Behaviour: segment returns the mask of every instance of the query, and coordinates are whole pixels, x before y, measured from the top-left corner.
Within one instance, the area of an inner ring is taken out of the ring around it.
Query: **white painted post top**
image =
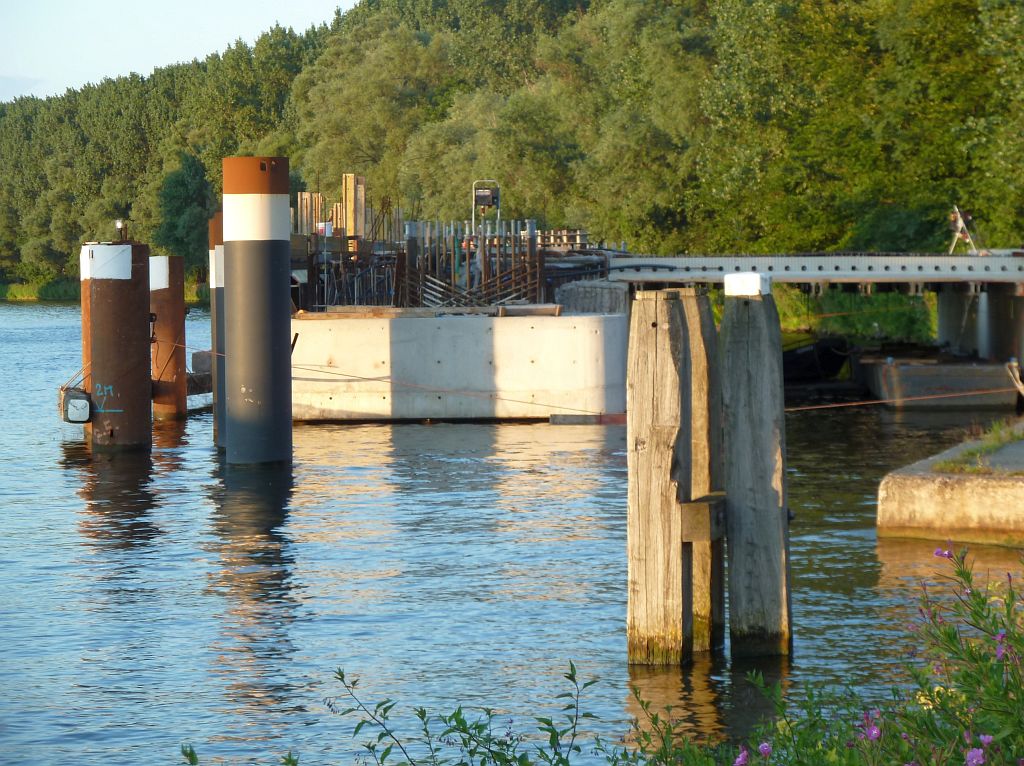
[[[149,273],[150,275],[150,292],[154,291],[168,289],[170,285],[169,280],[169,256],[151,256]]]
[[[727,274],[724,277],[724,296],[734,296],[738,297],[767,295],[771,293],[771,279],[769,275],[757,272]]]
[[[128,244],[107,244],[93,243],[83,245],[80,252],[80,280],[103,279],[132,280],[132,246]]]

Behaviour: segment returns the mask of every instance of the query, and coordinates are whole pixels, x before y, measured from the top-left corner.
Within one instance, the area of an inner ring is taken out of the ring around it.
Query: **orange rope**
[[[836,403],[820,405],[811,405],[799,407],[786,408],[784,412],[793,412],[846,407],[871,406],[880,404],[895,403],[960,397],[1011,392],[1017,388],[1001,388],[999,389],[988,389],[953,393],[925,395],[913,397],[906,397],[853,402]]]

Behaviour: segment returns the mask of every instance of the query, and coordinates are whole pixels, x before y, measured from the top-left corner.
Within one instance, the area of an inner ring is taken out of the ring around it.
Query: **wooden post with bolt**
[[[791,602],[789,584],[789,538],[785,467],[785,430],[783,393],[781,333],[769,277],[755,272],[725,276],[725,304],[720,338],[723,410],[724,414],[726,510],[729,565],[730,635],[732,656],[785,655],[791,651]]]
[[[691,653],[685,637],[692,634],[688,605],[691,599],[689,575],[683,568],[683,527],[678,488],[681,481],[690,489],[690,439],[689,354],[682,302],[674,291],[638,292],[631,317],[627,379],[627,457],[629,478],[627,532],[628,573],[627,638],[630,664],[679,664]]]

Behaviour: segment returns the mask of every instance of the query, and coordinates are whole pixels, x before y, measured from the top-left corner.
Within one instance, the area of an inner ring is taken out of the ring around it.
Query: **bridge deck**
[[[647,256],[610,256],[609,261],[609,279],[616,281],[669,283],[722,282],[727,273],[758,272],[769,274],[774,281],[796,283],[948,283],[967,282],[1012,283],[1024,282],[1024,250],[998,250],[986,255],[909,254],[879,253],[819,253],[784,255],[732,255],[669,257]]]

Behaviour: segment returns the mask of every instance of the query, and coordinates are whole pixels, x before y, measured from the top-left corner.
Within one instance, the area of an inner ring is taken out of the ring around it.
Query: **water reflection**
[[[154,464],[151,454],[144,451],[128,451],[120,453],[92,453],[85,442],[61,442],[61,466],[75,471],[79,480],[78,494],[85,502],[85,510],[79,522],[79,529],[82,535],[98,545],[116,549],[123,548],[128,549],[149,547],[162,531],[150,517],[157,499],[152,485]]]
[[[215,546],[220,562],[209,574],[209,591],[224,598],[226,610],[220,617],[221,634],[212,647],[217,657],[212,673],[222,679],[228,709],[236,713],[280,707],[300,709],[293,686],[282,679],[282,671],[294,651],[289,628],[296,618],[297,601],[293,592],[292,573],[294,562],[288,537],[283,530],[294,485],[291,466],[244,466],[224,465],[221,472],[223,483],[212,488],[211,497],[214,507],[212,527],[217,539]]]
[[[919,589],[922,583],[934,584],[950,575],[952,570],[948,560],[934,556],[935,549],[939,547],[956,551],[966,548],[968,555],[968,563],[972,564],[975,576],[981,580],[988,579],[1002,580],[1006,574],[1020,572],[1022,551],[1017,549],[978,545],[965,545],[952,541],[937,545],[934,541],[890,538],[879,538],[877,542],[876,551],[880,563],[879,590],[882,594]]]
[[[744,736],[757,724],[772,717],[774,712],[771,701],[750,681],[749,674],[758,673],[768,686],[780,685],[784,693],[790,688],[791,661],[789,657],[761,657],[730,660],[705,654],[697,656],[691,664],[681,667],[629,666],[629,694],[625,700],[626,711],[645,728],[646,717],[634,693],[638,692],[641,699],[650,704],[650,711],[662,715],[664,710],[683,733],[698,741],[718,741],[728,737]]]
[[[184,452],[190,444],[187,436],[188,422],[183,419],[154,420],[152,429],[153,445],[153,458],[155,466],[162,475],[169,475],[173,472],[181,469],[184,465]]]

